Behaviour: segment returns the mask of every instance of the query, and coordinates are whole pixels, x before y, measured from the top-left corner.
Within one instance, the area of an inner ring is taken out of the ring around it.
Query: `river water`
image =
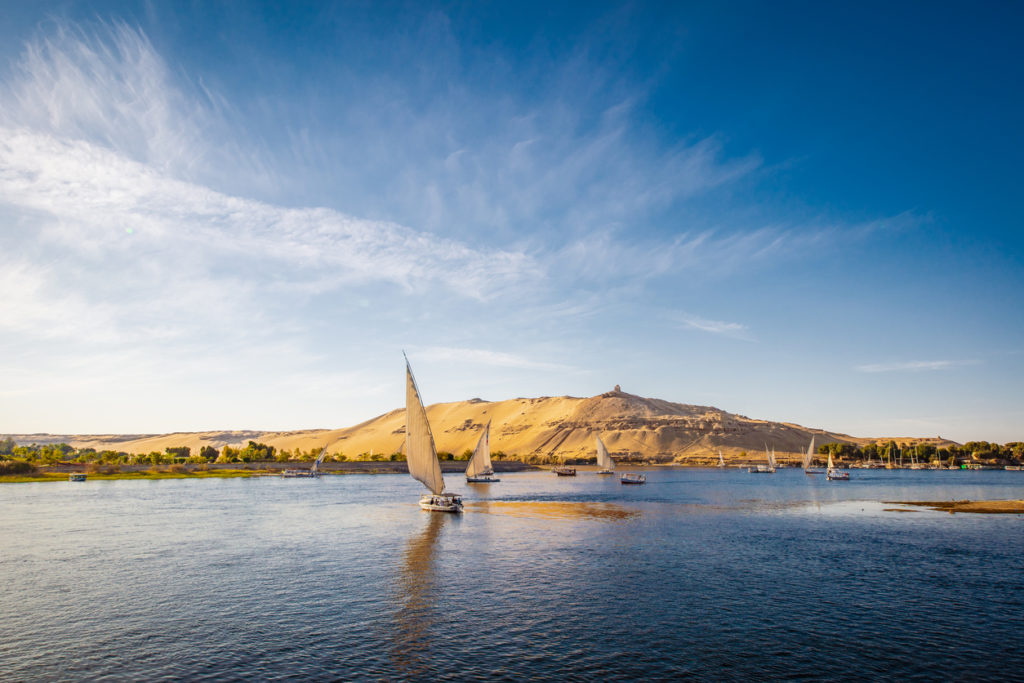
[[[1024,517],[887,511],[886,500],[1024,499],[1024,472],[854,471],[851,482],[828,482],[793,469],[760,476],[737,470],[656,469],[647,472],[648,484],[630,487],[589,472],[565,479],[547,472],[505,473],[496,485],[469,485],[448,474],[450,488],[465,495],[466,511],[460,516],[422,512],[416,504],[422,488],[406,475],[332,475],[315,480],[264,478],[16,484],[0,486],[0,680],[510,680],[763,679],[1024,680]]]

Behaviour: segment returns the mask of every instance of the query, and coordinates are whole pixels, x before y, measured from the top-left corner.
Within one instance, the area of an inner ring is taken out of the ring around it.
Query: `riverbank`
[[[179,479],[188,478],[278,476],[286,469],[309,469],[310,463],[259,462],[255,463],[215,463],[200,465],[175,465],[154,467],[150,465],[93,466],[66,464],[48,467],[39,467],[35,473],[0,476],[0,483],[17,483],[67,481],[69,474],[78,473],[86,474],[89,480],[152,479]],[[356,474],[404,474],[409,471],[404,461],[360,461],[321,463],[320,473],[331,475]],[[496,473],[535,470],[541,468],[516,461],[497,461],[492,463]],[[466,461],[441,461],[441,468],[444,473],[460,473],[465,471]]]
[[[937,511],[945,511],[951,514],[959,512],[964,513],[989,514],[1024,514],[1024,500],[1006,500],[974,501],[964,500],[962,501],[886,501],[886,504],[896,504],[927,508]]]

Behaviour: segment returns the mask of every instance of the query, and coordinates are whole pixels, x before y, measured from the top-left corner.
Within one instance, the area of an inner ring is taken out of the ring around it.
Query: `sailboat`
[[[287,469],[282,473],[282,477],[289,478],[316,478],[320,476],[319,467],[323,460],[327,452],[327,446],[325,445],[320,452],[309,470],[295,469]]]
[[[807,451],[803,459],[803,467],[805,474],[811,476],[821,472],[810,469],[814,454],[815,437],[813,435]]]
[[[765,448],[767,463],[767,465],[759,465],[748,467],[748,473],[775,473],[775,465],[773,456],[771,452],[769,452],[767,444],[765,444]]]
[[[600,475],[608,475],[613,474],[614,464],[605,445],[599,436],[596,436],[597,464],[600,468],[596,473]]]
[[[725,468],[726,464],[724,460],[723,455],[721,450],[718,451],[719,461],[717,466],[720,468]]]
[[[462,496],[444,491],[444,483],[434,441],[420,393],[406,357],[407,381],[406,429],[406,460],[410,475],[422,483],[431,492],[422,496],[419,502],[421,508],[428,511],[463,512]]]
[[[490,419],[483,432],[469,461],[465,474],[468,483],[493,483],[501,480],[492,476],[494,472],[490,458],[489,437]]]
[[[850,477],[849,472],[841,472],[835,468],[832,454],[830,451],[828,459],[826,476],[829,481],[838,480],[849,480]]]

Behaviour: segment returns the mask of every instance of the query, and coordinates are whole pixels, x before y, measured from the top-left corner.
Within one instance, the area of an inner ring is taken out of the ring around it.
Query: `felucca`
[[[849,480],[850,477],[849,472],[841,472],[835,468],[831,451],[829,454],[827,466],[827,471],[826,475],[828,480]]]
[[[811,476],[821,472],[810,469],[814,454],[815,437],[813,435],[807,451],[803,459],[803,467],[805,474]]]
[[[605,445],[599,436],[596,436],[597,464],[601,469],[595,472],[600,475],[608,475],[613,474],[614,464]]]
[[[720,450],[718,451],[719,461],[717,466],[720,468],[725,468],[726,466],[723,456],[722,451]]]
[[[465,474],[468,483],[491,483],[501,481],[493,476],[494,472],[490,457],[489,438],[490,420],[489,420],[479,440],[467,466]]]
[[[310,470],[292,469],[287,469],[282,473],[282,477],[289,478],[316,478],[320,476],[319,467],[323,460],[327,452],[327,445],[321,451],[315,460]]]
[[[759,465],[748,467],[748,473],[774,473],[776,469],[773,454],[769,452],[767,444],[765,444],[766,457],[767,461],[767,465]]]
[[[406,429],[406,459],[409,472],[412,477],[424,484],[430,493],[422,496],[419,502],[421,508],[428,511],[461,512],[463,508],[461,496],[444,491],[444,482],[433,437],[419,391],[412,373],[411,367],[406,357],[407,381]]]

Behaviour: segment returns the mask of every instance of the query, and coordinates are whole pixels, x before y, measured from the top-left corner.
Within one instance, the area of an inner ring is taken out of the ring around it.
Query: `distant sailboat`
[[[596,436],[597,464],[599,468],[596,474],[607,475],[613,474],[614,464],[605,445],[599,436]]]
[[[490,420],[489,420],[478,442],[465,472],[468,483],[493,483],[501,480],[492,476],[494,472],[490,457],[489,438]]]
[[[431,494],[421,496],[419,503],[424,510],[450,512],[461,512],[463,508],[461,496],[444,492],[444,483],[434,441],[422,399],[406,357],[407,375],[406,441],[406,459],[409,472],[412,477],[424,484]]]
[[[726,467],[726,464],[724,460],[723,455],[721,450],[719,450],[718,453],[719,458],[718,467],[722,468]]]
[[[803,467],[805,474],[810,475],[820,474],[820,471],[811,470],[810,468],[813,460],[814,454],[815,437],[813,435],[807,451],[803,459]]]
[[[767,444],[765,444],[765,448],[767,463],[766,465],[759,465],[748,467],[748,473],[773,473],[776,471],[774,459],[772,454],[769,450]]]
[[[849,472],[841,472],[835,468],[832,454],[830,450],[828,459],[826,475],[828,480],[849,480],[850,477]]]
[[[282,473],[282,477],[289,478],[316,478],[320,476],[319,467],[323,460],[327,452],[327,446],[325,445],[313,463],[312,467],[308,470],[294,469],[287,469]]]

